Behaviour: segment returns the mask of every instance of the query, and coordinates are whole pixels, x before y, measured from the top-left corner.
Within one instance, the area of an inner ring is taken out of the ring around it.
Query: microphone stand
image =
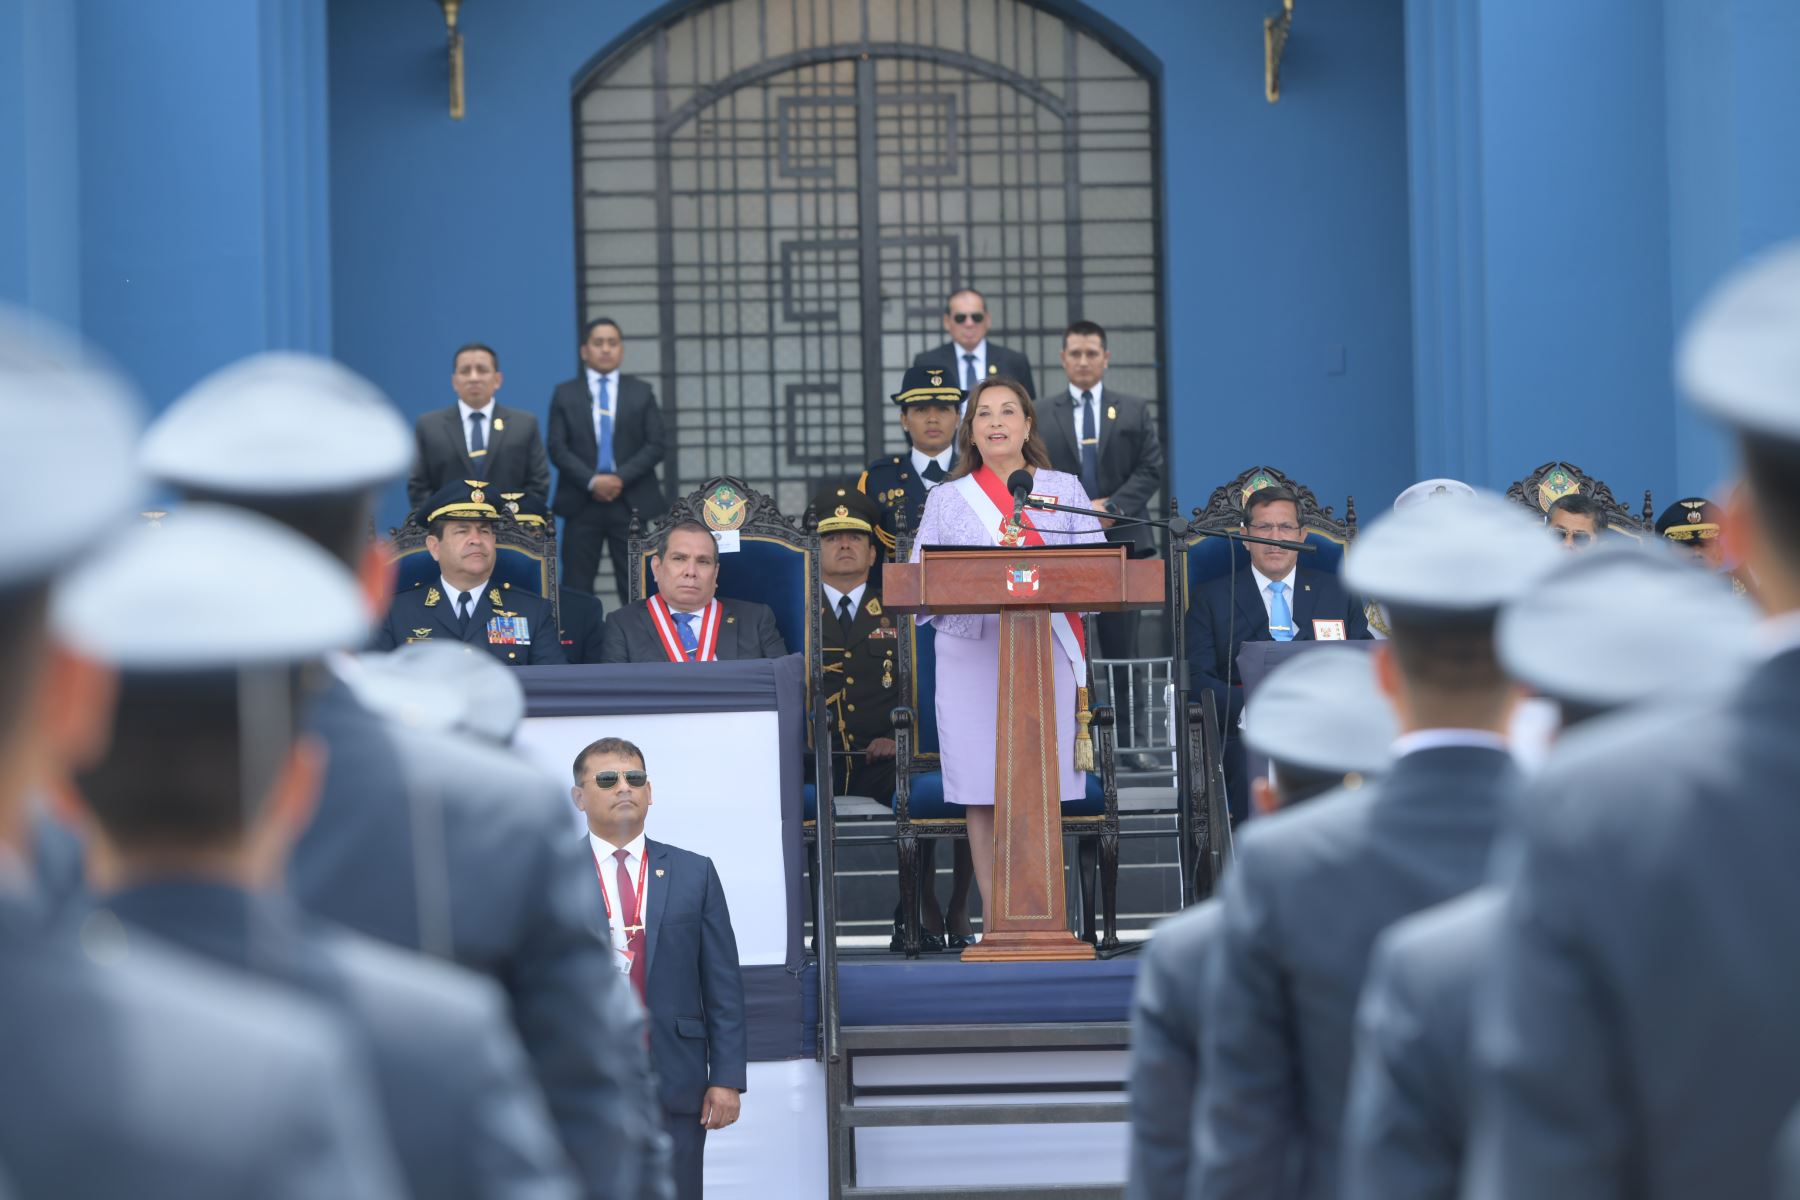
[[[1067,512],[1110,520],[1113,526],[1138,527],[1161,531],[1169,537],[1166,591],[1172,643],[1172,674],[1175,687],[1174,713],[1179,717],[1178,727],[1186,729],[1191,683],[1186,647],[1185,616],[1181,600],[1185,593],[1190,535],[1196,531],[1192,522],[1181,516],[1177,502],[1171,497],[1169,519],[1127,517],[1105,511],[1027,498],[1026,508]],[[1188,861],[1191,853],[1204,862],[1210,856],[1210,846],[1195,846],[1189,788],[1192,775],[1192,752],[1188,736],[1175,738],[1177,789],[1178,852],[1183,907],[1194,903],[1198,897],[1198,862]],[[1204,536],[1224,538],[1229,541],[1269,545],[1305,553],[1317,553],[1317,547],[1309,543],[1268,538],[1232,530],[1207,529]],[[1209,863],[1207,875],[1209,886],[1217,884]],[[1228,710],[1217,715],[1221,723],[1228,721]],[[1236,559],[1234,551],[1231,564],[1235,575]],[[1220,730],[1222,748],[1226,731]]]

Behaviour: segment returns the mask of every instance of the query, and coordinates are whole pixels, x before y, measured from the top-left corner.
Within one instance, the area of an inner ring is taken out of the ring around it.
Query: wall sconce
[[[1290,31],[1294,0],[1283,0],[1284,7],[1281,13],[1264,19],[1265,65],[1265,97],[1270,104],[1278,102],[1281,88],[1280,69],[1283,55]]]
[[[437,0],[443,10],[448,42],[449,95],[449,115],[454,120],[462,120],[465,114],[463,41],[458,26],[459,12],[463,0]]]

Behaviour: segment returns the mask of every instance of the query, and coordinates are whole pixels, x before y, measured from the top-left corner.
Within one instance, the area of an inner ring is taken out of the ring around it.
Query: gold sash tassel
[[[1095,769],[1095,761],[1093,743],[1089,731],[1089,726],[1092,718],[1088,701],[1088,689],[1080,686],[1077,690],[1077,710],[1076,714],[1077,728],[1074,752],[1074,763],[1076,771],[1091,772]]]

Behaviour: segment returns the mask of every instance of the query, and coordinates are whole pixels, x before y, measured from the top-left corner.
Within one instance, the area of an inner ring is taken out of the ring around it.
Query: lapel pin
[[[496,431],[502,431],[505,427],[503,418],[496,417],[492,424],[492,428]]]
[[[663,877],[665,873],[664,869],[658,868],[655,872],[655,876],[659,878]]]
[[[1110,405],[1109,404],[1106,415],[1108,420],[1117,420],[1116,406]]]

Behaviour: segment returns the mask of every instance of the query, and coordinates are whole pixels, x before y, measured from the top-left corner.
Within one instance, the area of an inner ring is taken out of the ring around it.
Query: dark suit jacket
[[[503,583],[483,590],[474,608],[467,633],[461,633],[452,603],[435,581],[422,582],[410,590],[396,595],[382,624],[377,629],[373,645],[376,650],[391,650],[411,642],[429,640],[459,642],[484,648],[505,666],[560,665],[567,663],[550,603],[540,597]],[[528,645],[490,641],[489,624],[502,609],[527,620]],[[497,587],[502,593],[502,604],[495,605],[491,596]]]
[[[650,384],[640,378],[620,373],[613,431],[615,471],[624,483],[619,500],[646,520],[668,508],[654,470],[665,454],[663,417]],[[552,396],[547,441],[550,458],[558,472],[553,509],[557,516],[573,517],[590,504],[597,504],[587,487],[595,473],[598,447],[593,418],[593,402],[585,372],[556,386]]]
[[[1109,506],[1124,516],[1147,517],[1150,499],[1162,483],[1163,453],[1158,430],[1147,400],[1114,391],[1108,386],[1099,400],[1098,491],[1093,495],[1108,498]],[[1054,469],[1079,476],[1081,469],[1076,412],[1079,402],[1069,396],[1066,386],[1039,404],[1040,429]],[[1155,552],[1156,544],[1148,530],[1142,527],[1114,528],[1107,531],[1108,540],[1134,545],[1144,556]]]
[[[521,492],[548,503],[550,478],[537,418],[525,410],[502,406],[496,402],[492,407],[487,438],[487,454],[480,460],[470,459],[460,408],[456,405],[426,413],[415,420],[416,455],[408,483],[408,500],[415,509],[448,483],[467,479],[486,480],[497,506],[499,494]]]
[[[559,607],[562,621],[561,642],[565,659],[569,664],[594,664],[602,662],[602,631],[604,623],[604,603],[597,597],[567,588],[560,588]]]
[[[720,661],[779,658],[788,653],[778,630],[773,610],[756,602],[720,597],[724,610],[717,641],[717,657]],[[613,663],[669,661],[648,611],[647,601],[637,601],[616,611],[606,620],[602,634],[602,662]]]
[[[190,878],[141,884],[110,897],[104,906],[126,923],[215,962],[268,979],[321,1002],[345,1021],[367,1048],[391,1140],[413,1195],[446,1198],[573,1194],[575,1185],[497,987],[477,976],[307,918],[288,902]]]
[[[1131,1144],[1125,1200],[1184,1200],[1192,1154],[1192,1116],[1199,1083],[1200,996],[1207,957],[1218,934],[1220,906],[1209,899],[1159,923],[1145,949],[1132,998],[1129,1092],[1131,1116]]]
[[[1447,1200],[1458,1195],[1469,1110],[1471,1009],[1479,971],[1494,947],[1502,914],[1503,892],[1492,887],[1479,889],[1395,923],[1376,943],[1358,1011],[1354,1063],[1345,1119],[1341,1200]]]
[[[1297,1170],[1299,1195],[1314,1200],[1337,1196],[1341,1121],[1351,1062],[1354,1015],[1373,941],[1392,922],[1479,886],[1485,876],[1494,833],[1518,786],[1519,773],[1505,750],[1454,744],[1400,756],[1384,778],[1354,791],[1340,790],[1248,824],[1239,840],[1237,860],[1223,882],[1223,923],[1209,966],[1203,1003],[1201,1106],[1196,1133],[1208,1152],[1196,1158],[1190,1194],[1218,1200],[1284,1195]]]
[[[1775,1140],[1800,1092],[1800,960],[1792,914],[1800,905],[1793,849],[1800,841],[1800,743],[1792,729],[1800,703],[1800,649],[1770,658],[1722,698],[1678,693],[1643,713],[1592,721],[1561,739],[1520,805],[1505,876],[1512,881],[1499,934],[1476,994],[1473,1126],[1466,1196],[1618,1199],[1769,1196]]]
[[[646,899],[645,935],[647,1009],[651,1032],[649,1056],[660,1080],[661,1103],[670,1113],[699,1113],[706,1089],[715,1086],[747,1090],[747,1037],[743,985],[727,900],[711,859],[647,837],[644,849],[653,875]],[[600,923],[605,921],[604,907],[597,895],[593,905]],[[592,862],[591,843],[583,836],[582,846]]]
[[[989,338],[987,345],[986,365],[988,376],[1003,376],[1017,380],[1024,385],[1028,394],[1035,400],[1037,395],[1030,364],[1024,354],[996,344]],[[935,366],[945,369],[949,378],[955,380],[958,387],[962,386],[962,350],[953,342],[945,342],[939,346],[919,353],[914,360],[913,366]]]
[[[389,722],[366,707],[333,675],[309,713],[309,730],[323,739],[330,755],[317,813],[295,850],[288,871],[289,892],[309,911],[395,945],[445,958],[494,978],[508,993],[512,1020],[531,1059],[566,1152],[589,1195],[665,1196],[667,1140],[661,1129],[635,1004],[614,967],[609,942],[596,937],[590,912],[595,879],[592,856],[570,839],[567,792],[508,751]],[[423,817],[442,839],[416,843],[413,830]]]
[[[1191,685],[1213,691],[1224,728],[1234,730],[1242,708],[1243,694],[1235,657],[1245,641],[1271,641],[1268,618],[1255,577],[1249,565],[1240,564],[1234,589],[1230,575],[1205,581],[1190,597],[1186,633]],[[1296,573],[1290,603],[1296,625],[1296,640],[1313,640],[1313,620],[1343,620],[1347,640],[1370,638],[1363,605],[1347,593],[1336,574],[1301,566]],[[1228,662],[1231,668],[1231,686],[1228,693],[1224,678]]]

